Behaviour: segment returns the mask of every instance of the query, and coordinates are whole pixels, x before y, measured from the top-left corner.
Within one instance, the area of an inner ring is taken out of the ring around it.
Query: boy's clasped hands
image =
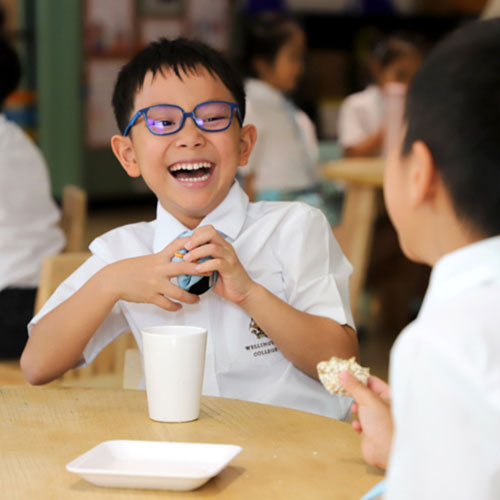
[[[195,263],[205,257],[213,257],[205,262],[196,265],[194,274],[209,275],[216,270],[220,274],[214,287],[214,292],[233,303],[241,305],[249,298],[252,289],[258,285],[251,279],[239,260],[233,247],[210,224],[197,229],[184,245],[188,252],[184,257],[185,261]]]
[[[131,302],[150,303],[169,311],[177,311],[182,308],[182,303],[193,304],[200,302],[199,296],[184,290],[171,280],[181,275],[195,275],[208,276],[215,271],[220,274],[213,289],[215,293],[235,304],[242,304],[247,300],[255,283],[242,266],[232,246],[210,225],[197,228],[191,236],[181,237],[174,240],[161,251],[155,254],[125,259],[111,264],[103,274],[103,284],[116,300],[123,300]],[[182,262],[171,262],[175,252],[183,249],[187,250]],[[204,257],[212,257],[201,263],[197,262]]]

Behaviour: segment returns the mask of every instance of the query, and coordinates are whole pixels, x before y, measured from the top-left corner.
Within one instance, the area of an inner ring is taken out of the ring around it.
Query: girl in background
[[[348,96],[342,104],[339,112],[338,133],[338,138],[345,156],[377,156],[381,154],[384,143],[385,95],[391,84],[396,83],[407,86],[423,60],[423,51],[421,43],[417,39],[404,35],[391,35],[380,42],[376,45],[372,55],[371,70],[374,82],[362,91]]]
[[[256,125],[258,137],[248,165],[240,172],[246,192],[253,200],[301,200],[316,205],[320,204],[321,199],[317,193],[319,182],[316,172],[316,166],[318,159],[318,147],[315,129],[313,124],[306,114],[295,106],[288,96],[296,87],[303,72],[306,43],[304,31],[294,19],[282,13],[264,13],[254,17],[248,22],[244,44],[243,60],[247,77],[245,88],[247,97],[247,111],[245,122]]]

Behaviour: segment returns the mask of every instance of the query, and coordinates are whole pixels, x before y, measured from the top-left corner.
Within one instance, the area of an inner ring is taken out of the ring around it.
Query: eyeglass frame
[[[196,126],[201,130],[205,132],[220,132],[228,129],[232,125],[233,116],[235,109],[240,126],[244,125],[243,124],[238,104],[233,102],[217,100],[203,102],[195,106],[191,112],[184,111],[180,106],[171,104],[158,104],[146,107],[139,110],[135,113],[128,123],[123,133],[125,138],[142,114],[148,131],[154,135],[161,136],[165,136],[174,134],[178,132],[183,128],[187,117],[191,117]],[[182,113],[182,118],[181,123],[178,129],[172,132],[160,133],[155,132],[148,126],[147,113],[151,108],[166,106],[179,109]],[[195,112],[199,107],[207,104],[227,104],[230,108],[231,112],[228,125],[222,129],[210,130],[202,128],[197,122]]]

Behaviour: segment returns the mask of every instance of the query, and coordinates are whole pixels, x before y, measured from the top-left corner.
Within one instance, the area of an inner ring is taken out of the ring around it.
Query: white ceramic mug
[[[141,329],[143,346],[145,380],[147,395],[149,415],[152,420],[164,422],[185,422],[195,420],[199,417],[201,393],[202,389],[205,359],[207,330],[201,327],[187,326],[158,326]]]

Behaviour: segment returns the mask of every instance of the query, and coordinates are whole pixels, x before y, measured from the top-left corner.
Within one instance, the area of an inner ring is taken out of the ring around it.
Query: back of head
[[[154,76],[158,72],[172,71],[181,79],[183,74],[195,73],[201,68],[205,68],[213,77],[218,77],[231,93],[238,105],[242,120],[245,115],[245,96],[243,82],[239,74],[220,52],[199,41],[180,38],[173,40],[161,38],[138,52],[121,70],[118,75],[113,94],[112,103],[117,124],[121,132],[123,132],[134,109],[134,102],[136,93],[143,85],[146,76],[150,71]]]
[[[244,72],[249,76],[258,76],[254,67],[254,60],[260,59],[272,64],[281,48],[290,38],[296,29],[301,29],[297,20],[293,17],[285,13],[277,12],[263,12],[247,18],[244,27],[244,34],[242,58],[242,64]]]
[[[21,76],[21,65],[17,54],[10,44],[2,37],[0,37],[0,109],[2,108],[7,97],[15,91],[19,84]]]
[[[439,44],[426,59],[410,84],[406,106],[407,130],[403,145],[403,154],[409,154],[414,141],[423,141],[430,150],[436,166],[451,197],[456,214],[474,231],[486,236],[500,235],[500,18],[486,21],[476,21],[458,30]]]

